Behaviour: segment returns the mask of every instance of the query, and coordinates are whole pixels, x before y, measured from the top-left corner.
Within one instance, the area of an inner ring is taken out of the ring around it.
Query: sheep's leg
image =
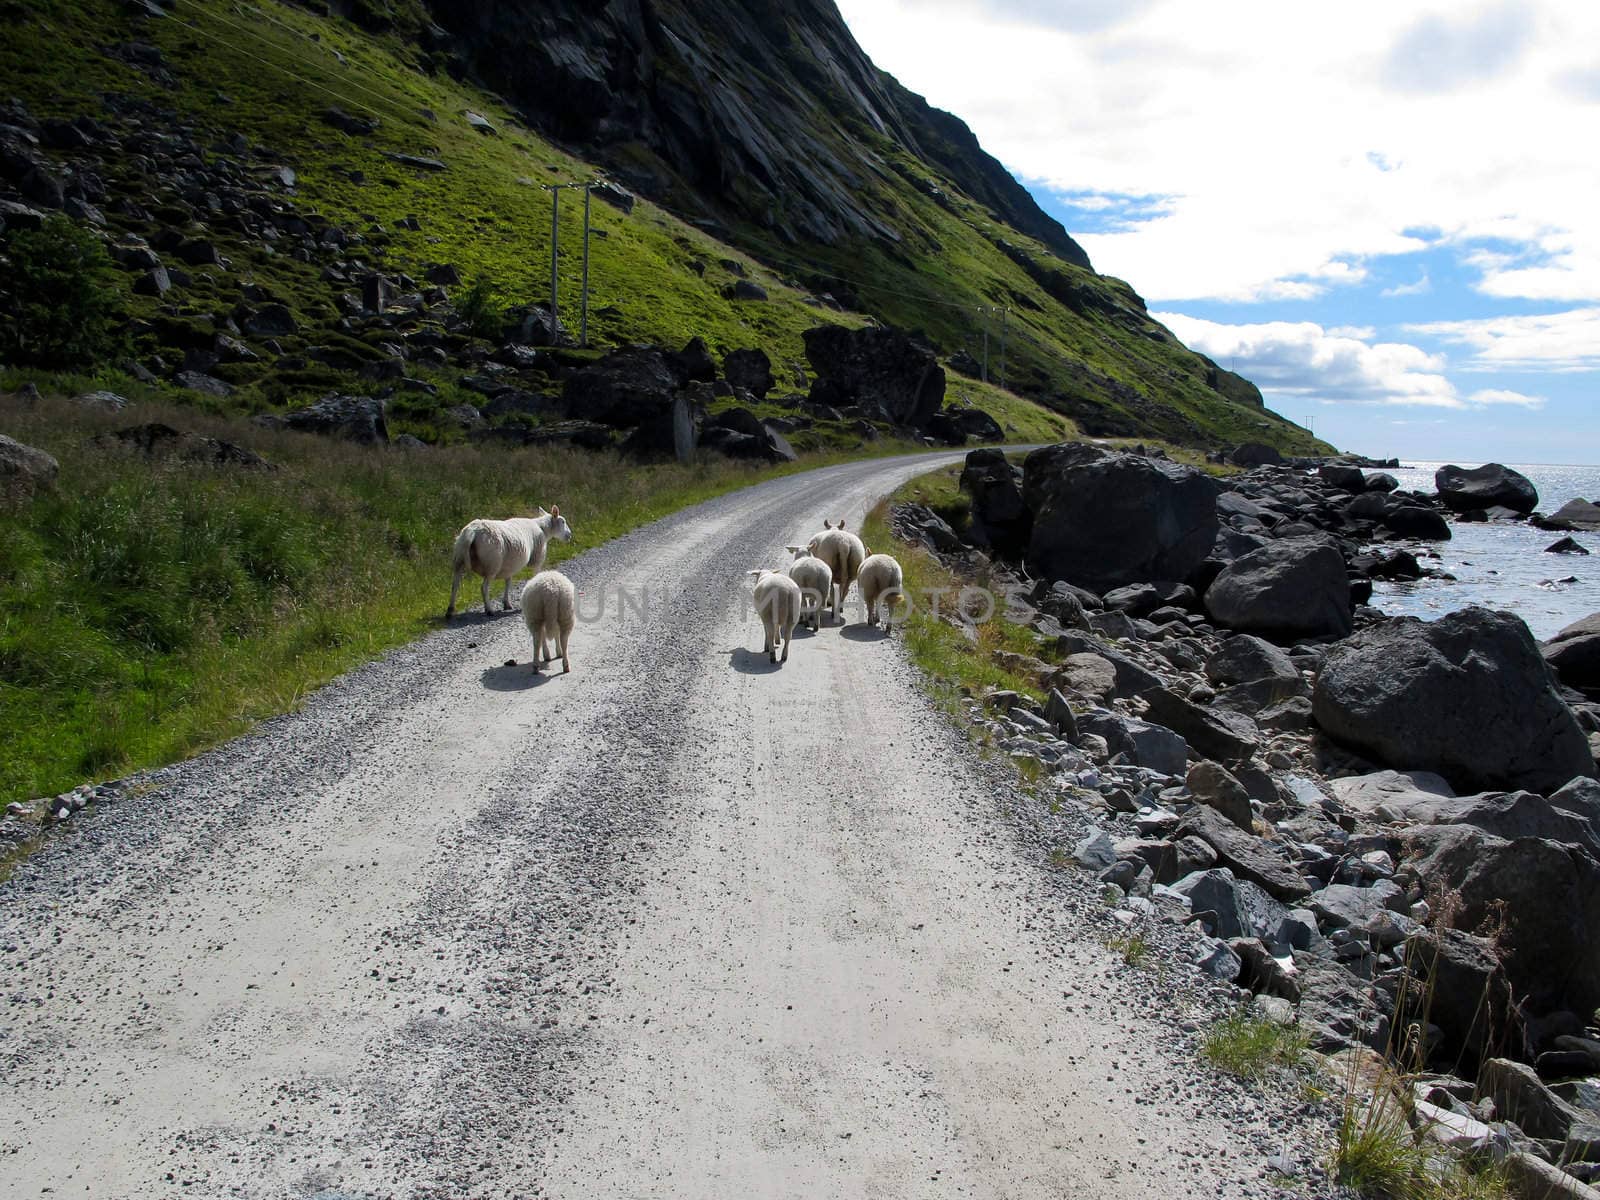
[[[464,573],[464,569],[457,569],[454,573],[450,600],[446,611],[445,618],[447,620],[453,617],[460,587]]]
[[[482,580],[481,590],[483,603],[483,610],[486,615],[491,611],[490,607],[491,603],[490,596],[490,580],[486,575]]]
[[[786,662],[788,657],[789,649],[793,634],[793,624],[790,624],[784,631],[783,646],[783,650],[780,662]]]
[[[563,665],[563,673],[570,673],[571,668],[568,653],[568,642],[570,634],[569,630],[564,629],[560,631],[559,642],[560,655]]]
[[[505,582],[502,601],[502,607],[503,611],[511,611],[511,607],[509,599],[510,590],[511,590],[512,579],[508,577]]]

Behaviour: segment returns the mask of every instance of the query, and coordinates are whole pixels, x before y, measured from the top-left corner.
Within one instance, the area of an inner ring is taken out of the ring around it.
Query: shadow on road
[[[484,670],[480,677],[483,686],[490,690],[502,692],[516,692],[529,690],[546,683],[555,676],[561,674],[558,658],[555,672],[551,671],[548,663],[541,672],[534,672],[530,664],[521,663],[509,666],[503,665]]]
[[[889,632],[877,626],[870,626],[864,622],[845,626],[840,630],[840,637],[855,642],[874,642],[886,640],[891,636]]]
[[[753,651],[743,647],[733,649],[729,654],[730,665],[733,669],[744,674],[759,675],[780,672],[784,665],[771,663],[764,652]]]
[[[513,609],[508,612],[503,612],[497,609],[487,614],[480,609],[469,611],[460,611],[447,620],[441,613],[423,619],[424,624],[437,628],[471,628],[495,623],[507,616],[517,615],[520,610]]]

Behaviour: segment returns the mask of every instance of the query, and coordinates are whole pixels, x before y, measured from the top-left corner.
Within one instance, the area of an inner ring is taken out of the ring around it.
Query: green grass
[[[449,594],[448,548],[455,530],[474,516],[530,511],[535,504],[559,504],[575,529],[574,542],[551,547],[554,563],[670,512],[779,472],[716,458],[692,465],[630,463],[613,455],[554,448],[494,449],[466,445],[416,452],[369,449],[149,401],[113,415],[50,399],[33,408],[0,397],[0,428],[60,459],[58,487],[0,513],[0,727],[7,731],[0,763],[0,801],[22,800],[186,756],[248,729],[256,720],[294,708],[310,690],[353,666],[437,627]],[[101,433],[152,419],[245,445],[282,467],[269,473],[152,462],[93,441]],[[464,597],[476,604],[477,588],[464,586]],[[882,442],[874,450],[906,449]]]
[[[1142,967],[1148,960],[1151,952],[1151,948],[1148,941],[1142,933],[1130,933],[1109,937],[1106,942],[1107,948],[1121,956],[1125,964],[1132,967]]]
[[[521,126],[501,102],[439,71],[404,33],[377,34],[281,0],[188,0],[165,19],[138,21],[116,0],[13,0],[0,58],[7,89],[41,118],[102,114],[104,94],[136,96],[195,124],[205,155],[228,154],[224,139],[237,132],[298,172],[297,205],[363,239],[350,255],[391,273],[453,263],[467,280],[489,278],[502,301],[541,301],[548,293],[551,196],[544,185],[589,180],[596,168]],[[754,345],[769,351],[783,390],[805,366],[800,333],[823,320],[855,325],[871,317],[925,332],[942,352],[981,351],[980,306],[1008,306],[1006,377],[1016,395],[951,375],[951,399],[975,401],[996,416],[1012,441],[1055,441],[1068,432],[1065,418],[1083,398],[1124,387],[1110,406],[1140,433],[1193,444],[1264,440],[1289,450],[1327,449],[1303,429],[1207,383],[1208,366],[1149,320],[1129,285],[1056,260],[1038,242],[1001,225],[942,177],[947,203],[935,203],[916,184],[940,173],[868,130],[844,160],[880,159],[859,183],[858,202],[906,232],[902,243],[788,244],[761,228],[732,226],[723,241],[643,199],[628,216],[597,202],[591,251],[591,338],[599,346],[644,340],[672,346],[701,335],[716,354]],[[370,355],[371,344],[335,332],[338,293],[353,286],[323,282],[319,266],[243,240],[224,222],[208,223],[231,270],[197,269],[193,284],[158,301],[132,297],[135,312],[161,329],[140,335],[141,353],[153,354],[161,338],[203,332],[208,314],[229,309],[246,283],[289,306],[306,326],[283,345],[292,354],[312,341]],[[323,366],[286,376],[264,365],[235,364],[218,372],[238,388],[236,404],[250,411],[296,403],[354,381]],[[567,192],[559,219],[565,263],[558,290],[563,315],[575,322],[583,205]],[[152,42],[165,54],[171,87],[101,51],[128,39]],[[371,136],[350,136],[321,121],[321,111],[334,104],[381,122]],[[112,195],[148,192],[135,158],[109,163],[106,182]],[[723,262],[731,260],[770,294],[766,303],[732,302],[722,292],[737,276]],[[841,313],[809,301],[833,281],[859,296],[862,312]],[[426,173],[395,163],[387,152],[438,156],[450,169]],[[425,377],[442,388],[437,409],[459,401],[453,369]],[[107,209],[112,227],[148,235],[170,218],[141,225]],[[500,133],[483,137],[463,120],[468,108],[489,117]],[[440,434],[420,409],[413,417],[418,434]],[[991,365],[999,375],[998,329],[991,329]]]
[[[1218,1069],[1243,1079],[1261,1083],[1277,1071],[1299,1068],[1306,1060],[1308,1041],[1305,1034],[1297,1028],[1254,1016],[1243,1008],[1215,1022],[1206,1032],[1201,1041],[1201,1057]]]
[[[887,520],[893,503],[911,501],[928,503],[948,519],[965,511],[965,499],[955,484],[960,468],[952,467],[911,480],[867,515],[862,536],[871,549],[893,554],[902,565],[906,590],[912,599],[910,614],[902,612],[896,635],[903,636],[908,655],[937,688],[948,691],[964,688],[976,695],[988,689],[1013,690],[1041,701],[1044,697],[1039,678],[1009,669],[996,660],[996,654],[1011,653],[1036,656],[1041,648],[1040,638],[1028,627],[1006,619],[1003,605],[996,603],[994,614],[984,621],[951,621],[962,587],[987,588],[988,579],[961,579],[921,546],[913,546],[894,537]],[[940,610],[936,615],[927,599],[929,592],[938,594]],[[965,520],[951,521],[960,529]]]

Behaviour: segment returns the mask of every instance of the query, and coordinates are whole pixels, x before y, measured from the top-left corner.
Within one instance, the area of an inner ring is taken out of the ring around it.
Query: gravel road
[[[1200,1002],[1189,968],[1136,972],[1103,946],[1105,918],[1088,891],[1044,867],[1041,829],[919,691],[895,641],[865,628],[854,596],[844,625],[798,635],[786,666],[767,666],[744,571],[785,561],[783,547],[842,514],[854,529],[871,501],[952,454],[843,465],[769,482],[664,520],[565,564],[581,593],[571,675],[531,675],[529,639],[517,616],[469,617],[340,680],[253,734],[151,778],[152,789],[78,816],[0,886],[0,962],[7,1004],[0,1036],[0,1195],[334,1197],[1161,1197],[1270,1194],[1262,1149],[1275,1147],[1279,1116],[1192,1067],[1192,1042],[1173,1023]]]

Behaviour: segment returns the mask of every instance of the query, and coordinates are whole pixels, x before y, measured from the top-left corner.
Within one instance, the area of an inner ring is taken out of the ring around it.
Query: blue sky
[[[1318,6],[1239,0],[1222,7],[1183,0],[840,0],[841,11],[873,60],[935,104],[958,114],[1084,245],[1099,270],[1127,279],[1183,341],[1258,382],[1272,407],[1346,449],[1384,457],[1600,463],[1600,153],[1600,4],[1585,0],[1348,3]]]

